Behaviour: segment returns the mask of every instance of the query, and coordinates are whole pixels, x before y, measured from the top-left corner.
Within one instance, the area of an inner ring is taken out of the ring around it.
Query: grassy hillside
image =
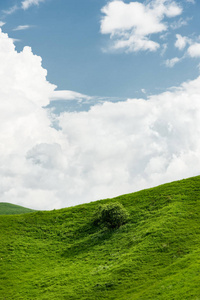
[[[130,299],[139,300],[200,300],[200,176],[175,182],[113,199],[100,201],[65,209],[48,212],[38,212],[14,216],[0,216],[0,299],[12,299],[73,300],[98,300],[102,299],[125,300]],[[130,212],[130,222],[116,230],[110,230],[94,227],[90,220],[99,203],[119,201]]]
[[[20,206],[8,203],[1,202],[0,205],[0,215],[5,215],[22,214],[32,212],[35,210],[30,209]]]

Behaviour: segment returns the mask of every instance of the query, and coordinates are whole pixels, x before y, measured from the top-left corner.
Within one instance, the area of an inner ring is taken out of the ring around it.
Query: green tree
[[[123,206],[123,205],[117,202],[114,203],[110,203],[102,205],[100,205],[94,215],[93,221],[94,225],[104,225],[108,228],[113,229],[118,228],[122,225],[128,222],[129,214],[127,211]]]

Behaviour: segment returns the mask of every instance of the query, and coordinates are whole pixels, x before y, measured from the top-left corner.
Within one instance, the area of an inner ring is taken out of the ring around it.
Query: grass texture
[[[52,300],[100,300],[104,299],[121,300],[200,300],[200,176],[198,176],[115,198],[98,201],[74,207],[46,212],[37,212],[19,215],[0,215],[0,299],[5,300],[31,299]],[[92,222],[92,216],[100,203],[120,202],[130,214],[129,222],[117,229],[113,230],[94,226]]]

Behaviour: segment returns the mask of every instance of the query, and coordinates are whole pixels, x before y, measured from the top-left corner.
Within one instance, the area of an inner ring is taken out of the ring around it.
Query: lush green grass
[[[31,212],[35,211],[34,210],[26,208],[21,206],[8,203],[0,202],[0,215],[5,215],[22,214]]]
[[[0,299],[14,299],[71,300],[98,300],[102,299],[125,300],[130,299],[139,300],[200,300],[200,176],[189,179],[180,181],[135,193],[115,198],[55,211],[30,213],[16,216],[0,216]],[[115,230],[110,230],[103,228],[97,228],[92,225],[91,218],[99,203],[113,202],[115,201],[121,202],[130,214],[130,222]]]

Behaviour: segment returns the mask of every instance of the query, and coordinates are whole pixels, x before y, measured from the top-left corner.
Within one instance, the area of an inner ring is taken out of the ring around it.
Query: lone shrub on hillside
[[[122,204],[118,203],[110,203],[108,204],[100,205],[96,212],[95,212],[93,221],[94,225],[100,225],[102,224],[111,229],[118,228],[122,225],[128,222],[129,214]]]

